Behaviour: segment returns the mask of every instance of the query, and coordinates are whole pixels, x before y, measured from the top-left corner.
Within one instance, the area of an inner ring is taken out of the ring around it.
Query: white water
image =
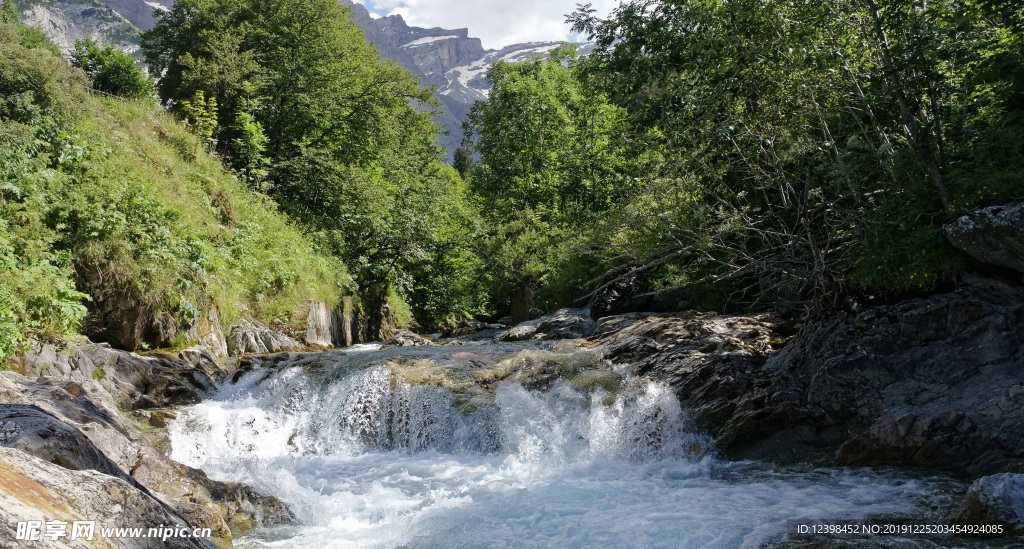
[[[387,548],[394,547],[638,547],[755,547],[784,535],[788,519],[858,518],[871,513],[927,511],[923,495],[938,491],[941,481],[902,478],[861,470],[779,470],[758,463],[731,463],[693,455],[705,442],[687,431],[685,416],[672,392],[661,384],[639,381],[615,396],[601,391],[583,396],[561,381],[542,394],[505,381],[497,387],[494,407],[482,407],[466,415],[456,409],[454,397],[444,389],[395,383],[389,369],[364,361],[364,368],[340,364],[328,376],[312,376],[302,367],[252,372],[211,399],[182,411],[170,430],[174,459],[206,471],[213,478],[247,483],[286,502],[300,519],[301,525],[260,530],[240,541],[243,547]]]

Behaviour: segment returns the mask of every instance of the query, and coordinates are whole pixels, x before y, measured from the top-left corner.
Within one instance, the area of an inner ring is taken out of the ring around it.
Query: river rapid
[[[617,375],[615,383],[589,382],[609,373],[564,367],[540,383],[525,373],[537,365],[530,352],[580,361],[571,349],[510,345],[381,349],[375,346],[274,360],[226,382],[211,399],[181,410],[170,428],[173,459],[203,470],[214,479],[246,483],[287,503],[298,518],[298,524],[252,531],[235,543],[242,547],[369,548],[637,547],[760,547],[786,540],[788,521],[824,521],[894,514],[936,520],[962,490],[962,485],[947,478],[898,471],[776,466],[767,463],[726,461],[717,457],[710,442],[691,427],[673,392],[662,382],[630,376],[627,366],[602,365]],[[489,373],[494,364],[505,365],[501,375]]]

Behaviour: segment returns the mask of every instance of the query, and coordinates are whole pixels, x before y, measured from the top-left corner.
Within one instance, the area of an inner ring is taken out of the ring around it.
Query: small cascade
[[[529,462],[545,459],[563,463],[601,459],[629,461],[684,457],[687,450],[699,447],[696,436],[685,431],[686,420],[677,400],[666,386],[649,381],[634,380],[615,395],[598,387],[591,395],[579,392],[562,379],[545,391],[528,390],[516,382],[500,382],[495,389],[493,404],[468,412],[457,409],[455,396],[446,388],[406,383],[387,366],[380,365],[358,370],[324,384],[313,379],[301,367],[285,368],[269,376],[264,370],[251,372],[221,396],[218,404],[202,404],[186,415],[177,433],[181,441],[185,431],[225,443],[212,445],[197,444],[176,446],[176,457],[200,466],[208,460],[242,456],[257,457],[316,455],[357,455],[373,452],[505,453]],[[218,407],[218,413],[201,413],[205,407]]]
[[[170,430],[173,458],[221,480],[245,483],[285,501],[300,520],[299,525],[257,530],[235,543],[241,547],[391,548],[403,547],[760,547],[784,538],[788,520],[852,519],[869,514],[901,513],[934,514],[936,495],[950,491],[948,478],[914,478],[877,471],[778,467],[754,462],[730,463],[713,458],[709,441],[693,431],[675,395],[665,384],[614,372],[595,357],[556,350],[495,346],[462,349],[364,349],[269,360],[221,389],[213,398],[180,411]]]

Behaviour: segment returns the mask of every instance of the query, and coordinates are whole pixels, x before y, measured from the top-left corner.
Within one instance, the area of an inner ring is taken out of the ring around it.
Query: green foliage
[[[223,169],[219,159],[196,153],[202,143],[156,105],[90,97],[82,93],[89,83],[47,49],[26,48],[15,41],[0,41],[0,232],[0,346],[6,355],[22,349],[29,339],[69,339],[80,326],[90,336],[135,346],[136,342],[118,340],[117,324],[137,313],[144,324],[158,313],[169,313],[183,329],[196,324],[203,312],[216,305],[225,323],[245,317],[268,322],[275,317],[287,320],[310,298],[335,304],[352,285],[341,262],[313,248],[306,235],[285,218],[269,198],[252,192]],[[15,30],[0,25],[0,36]]]
[[[637,0],[622,3],[607,19],[598,19],[587,5],[570,18],[576,31],[593,35],[599,46],[578,71],[628,113],[628,134],[660,158],[642,179],[642,188],[601,224],[607,241],[594,243],[608,259],[666,266],[662,271],[678,281],[714,281],[749,289],[769,300],[787,291],[790,299],[835,300],[846,289],[894,294],[930,289],[955,276],[963,266],[938,229],[964,209],[1022,197],[1022,124],[1020,7],[1013,2],[944,0],[925,4],[875,0],[860,2],[669,2]]]
[[[217,126],[217,102],[215,97],[206,98],[203,90],[196,90],[190,99],[182,99],[181,108],[192,131],[199,139],[201,143],[210,139]]]
[[[2,11],[0,11],[0,23],[11,25],[15,25],[21,23],[21,15],[14,1],[15,0],[5,0],[2,7]]]
[[[15,354],[27,350],[31,338],[58,342],[75,339],[79,325],[86,315],[86,308],[82,303],[88,296],[75,290],[72,273],[62,254],[46,253],[34,258],[31,250],[18,250],[19,245],[25,247],[30,243],[18,242],[0,218],[0,365]]]
[[[133,58],[119,49],[108,47],[101,48],[91,39],[87,38],[76,43],[75,48],[71,55],[71,65],[83,69],[92,83],[93,89],[120,97],[139,99],[149,97],[153,92],[153,83],[135,63]]]
[[[487,73],[493,87],[488,101],[475,104],[466,125],[467,144],[479,154],[479,162],[471,166],[470,150],[461,149],[456,158],[482,203],[492,229],[481,245],[492,290],[491,301],[504,308],[522,288],[539,287],[542,304],[548,308],[572,303],[580,293],[599,263],[586,249],[588,242],[579,235],[589,233],[595,222],[632,191],[635,177],[650,158],[622,139],[626,111],[611,104],[606,96],[589,83],[573,48],[567,45],[553,51],[549,59],[535,58],[517,63],[497,62]]]
[[[432,119],[430,93],[394,63],[383,61],[349,17],[348,11],[333,0],[181,0],[142,40],[146,59],[162,76],[157,89],[164,102],[192,120],[196,93],[216,101],[218,115],[213,133],[218,151],[254,188],[264,190],[328,250],[346,262],[363,296],[386,296],[393,288],[411,307],[422,325],[440,325],[475,312],[480,306],[469,283],[476,260],[466,238],[450,235],[473,235],[473,215],[459,186],[463,182],[444,164],[436,138],[438,130]]]
[[[467,122],[468,141],[480,153],[480,162],[475,166],[472,181],[473,189],[494,204],[495,214],[502,215],[525,209],[551,211],[568,219],[576,219],[604,211],[626,191],[626,177],[632,167],[627,159],[633,158],[615,137],[621,126],[624,112],[609,104],[606,97],[592,90],[575,72],[575,51],[568,45],[552,52],[549,59],[537,58],[517,63],[497,62],[487,74],[493,86],[489,100],[475,105]]]

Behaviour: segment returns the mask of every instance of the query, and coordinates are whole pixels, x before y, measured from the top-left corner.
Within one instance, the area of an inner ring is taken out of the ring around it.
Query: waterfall
[[[624,375],[614,383],[583,383],[580,376],[605,379],[593,357],[552,354],[487,346],[465,350],[362,350],[270,360],[223,387],[212,399],[181,410],[170,428],[173,459],[206,471],[213,479],[245,483],[284,500],[301,520],[296,526],[258,529],[236,543],[242,547],[394,548],[469,547],[759,547],[785,537],[788,520],[851,519],[869,514],[904,513],[935,516],[937,495],[950,491],[949,479],[853,469],[782,468],[755,462],[728,462],[714,458],[709,439],[695,433],[673,392],[661,382]],[[541,367],[554,361],[556,376],[537,375]],[[524,368],[527,376],[508,375],[507,365]]]
[[[579,393],[562,379],[545,391],[528,391],[516,382],[502,382],[496,387],[493,405],[466,412],[456,409],[455,395],[445,388],[405,384],[386,365],[348,372],[348,375],[324,385],[313,380],[300,368],[287,368],[268,376],[265,371],[253,371],[236,384],[219,413],[187,413],[176,431],[179,442],[186,430],[192,438],[203,432],[209,444],[175,444],[175,459],[201,466],[210,460],[315,455],[357,455],[373,452],[505,453],[525,462],[547,461],[564,464],[596,460],[631,461],[684,457],[695,447],[703,447],[698,436],[686,431],[686,419],[674,395],[664,384],[637,380],[614,395],[598,387],[592,394]],[[199,405],[195,410],[211,411],[216,404]]]

